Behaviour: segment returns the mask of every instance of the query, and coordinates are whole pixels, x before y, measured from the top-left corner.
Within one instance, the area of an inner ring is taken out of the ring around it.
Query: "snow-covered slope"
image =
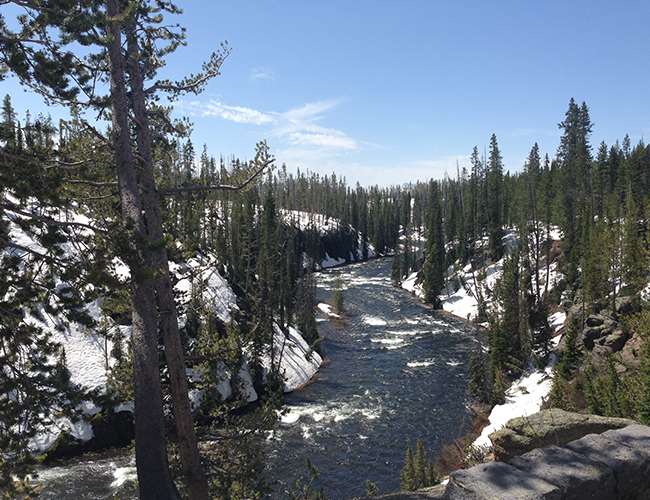
[[[65,349],[67,366],[73,383],[84,389],[105,393],[108,376],[115,361],[111,355],[113,343],[98,331],[99,327],[110,329],[119,328],[126,339],[130,334],[130,327],[116,325],[101,309],[103,297],[99,297],[85,306],[85,311],[97,323],[92,328],[77,322],[48,314],[42,304],[34,307],[26,316],[27,322],[41,328]],[[231,312],[237,308],[236,296],[226,280],[217,270],[215,257],[210,255],[199,255],[180,263],[170,262],[170,269],[174,275],[180,326],[184,325],[190,296],[198,294],[211,309],[213,314],[225,323],[231,321]],[[295,328],[289,328],[286,334],[276,325],[274,334],[275,358],[271,364],[270,353],[262,362],[265,367],[277,367],[284,377],[284,392],[293,391],[307,383],[318,370],[322,362],[321,357],[313,351]],[[63,431],[83,442],[93,438],[92,428],[86,419],[75,422],[60,417],[51,428],[43,429],[32,443],[34,450],[44,451],[52,446]],[[217,375],[221,381],[216,388],[224,400],[231,398],[235,393],[244,395],[244,401],[253,401],[258,398],[245,360],[236,377],[232,377],[229,369],[223,364]],[[0,249],[0,254],[19,251],[15,245],[32,249],[40,253],[45,252],[34,236],[14,222],[20,215],[7,210],[5,214],[9,221],[10,237],[14,245]],[[116,258],[109,267],[109,272],[115,276],[124,287],[128,286],[129,273],[127,267]],[[51,214],[56,218],[63,217],[92,226],[92,221],[81,214]],[[97,413],[100,409],[89,401],[83,404],[83,413],[89,417]],[[65,243],[61,248],[68,254],[83,252],[82,248]],[[201,400],[201,391],[192,390],[190,395],[195,406]],[[132,409],[132,403],[123,401],[118,410]],[[191,380],[196,375],[192,369],[187,369]],[[65,286],[64,282],[57,278],[56,286]]]
[[[478,291],[490,307],[490,298],[503,273],[504,257],[498,261],[490,264],[484,268],[472,271],[472,266],[468,263],[462,270],[457,271],[452,267],[448,270],[447,285],[444,293],[440,296],[444,310],[464,319],[475,320],[478,315]],[[419,272],[414,272],[402,282],[402,287],[420,298],[424,297]],[[508,229],[503,237],[503,242],[506,256],[517,247],[518,241],[515,231]],[[548,278],[548,288],[552,289],[561,277],[557,269],[557,263],[553,262],[550,266]],[[540,272],[540,286],[543,290],[547,280],[545,272]],[[551,233],[551,239],[560,238],[558,230],[554,229]],[[480,246],[487,244],[487,236],[481,241],[476,243]]]
[[[315,230],[322,236],[339,231],[341,227],[341,223],[338,219],[317,213],[294,210],[281,209],[281,213],[285,222],[303,231],[311,230]],[[335,267],[350,262],[357,262],[361,260],[361,249],[357,247],[356,252],[351,252],[347,259],[342,257],[333,257],[327,254],[316,264],[316,269],[323,269]],[[373,258],[377,255],[372,244],[368,243],[368,257]],[[348,225],[348,229],[360,238],[360,234],[354,226]]]
[[[273,365],[280,362],[280,371],[284,377],[284,388],[285,392],[290,392],[300,388],[309,382],[311,378],[315,375],[322,363],[322,358],[317,352],[313,351],[296,328],[289,327],[285,335],[277,324],[275,324]],[[267,356],[263,361],[263,365],[268,370],[272,369],[271,356]]]
[[[543,402],[548,395],[552,387],[553,369],[555,362],[554,356],[552,361],[544,370],[530,369],[512,384],[506,392],[506,400],[504,404],[494,406],[489,416],[489,424],[483,428],[481,435],[472,443],[476,447],[491,447],[490,434],[500,429],[511,419],[531,415],[541,410]]]

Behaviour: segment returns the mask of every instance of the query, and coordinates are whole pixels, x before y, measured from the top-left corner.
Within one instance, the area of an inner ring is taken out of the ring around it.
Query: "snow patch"
[[[262,364],[267,371],[279,364],[279,372],[284,376],[284,392],[291,392],[305,385],[315,375],[322,363],[322,357],[311,348],[296,329],[289,326],[284,333],[276,323],[273,342],[274,346],[274,360],[269,355],[262,360]]]
[[[527,416],[539,412],[545,399],[548,395],[552,387],[553,367],[555,363],[554,355],[545,370],[530,370],[513,383],[506,392],[506,402],[493,408],[489,417],[489,424],[483,429],[481,434],[472,444],[476,447],[492,447],[489,435],[505,426],[508,421],[514,418]]]
[[[324,303],[319,303],[317,306],[318,309],[325,314],[330,317],[337,318],[341,318],[341,316],[333,311],[333,307],[331,305]]]

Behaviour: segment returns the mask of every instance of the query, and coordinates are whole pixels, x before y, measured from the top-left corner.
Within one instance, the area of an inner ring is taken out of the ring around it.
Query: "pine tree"
[[[468,377],[469,379],[468,388],[470,396],[480,402],[485,403],[489,402],[489,390],[487,378],[487,369],[486,369],[484,357],[480,351],[475,351],[470,355],[469,364]]]
[[[406,450],[404,465],[401,470],[400,475],[400,481],[401,489],[407,491],[412,491],[416,489],[416,478],[415,463],[413,453],[409,445]]]
[[[7,151],[15,151],[17,147],[17,131],[16,114],[12,106],[11,97],[7,94],[3,99],[1,115],[0,130],[0,143],[3,143]]]
[[[541,254],[542,228],[540,223],[538,206],[540,197],[539,192],[539,186],[541,178],[541,167],[539,150],[539,146],[536,142],[530,151],[526,165],[526,176],[528,196],[528,209],[524,219],[525,226],[531,225],[531,233],[533,240],[533,246],[532,250],[534,267],[532,273],[535,278],[535,298],[538,303],[541,297],[540,274],[539,270]]]
[[[414,479],[415,489],[419,489],[424,487],[426,479],[427,459],[425,450],[424,445],[422,441],[418,439],[416,442],[416,450],[414,458],[414,465],[415,475]]]
[[[520,252],[516,251],[505,259],[502,278],[498,284],[498,292],[497,299],[499,304],[500,316],[495,332],[496,337],[490,347],[495,351],[493,361],[499,370],[520,370],[527,357],[524,348],[525,341],[522,339],[520,311]]]
[[[439,296],[442,291],[444,283],[445,261],[445,241],[442,224],[442,211],[439,187],[437,183],[432,181],[430,184],[431,205],[428,220],[425,260],[422,271],[423,275],[423,288],[425,295],[425,300],[436,308],[440,308],[441,304]]]
[[[493,260],[499,260],[503,254],[503,246],[502,242],[504,218],[503,217],[503,169],[502,160],[497,141],[496,135],[492,134],[490,141],[489,159],[487,179],[488,185],[489,243],[490,254]]]
[[[76,6],[74,23],[67,22],[68,9],[35,4],[26,6],[27,14],[18,18],[19,30],[15,35],[3,24],[4,35],[0,40],[1,61],[22,83],[50,99],[69,105],[80,104],[79,96],[87,98],[82,105],[112,119],[111,137],[102,141],[112,147],[117,174],[121,205],[121,237],[114,238],[124,243],[120,256],[132,269],[133,341],[136,405],[136,460],[138,464],[139,486],[142,496],[176,496],[176,489],[169,475],[165,442],[158,356],[151,353],[156,350],[160,325],[170,377],[172,397],[185,475],[190,490],[196,498],[208,498],[207,483],[201,469],[187,394],[186,374],[170,282],[167,256],[164,248],[160,200],[155,184],[151,137],[147,103],[156,102],[162,92],[169,92],[174,98],[187,91],[199,92],[211,77],[216,76],[224,58],[224,53],[215,52],[200,73],[180,82],[165,81],[165,85],[151,87],[160,94],[145,96],[144,78],[155,79],[165,57],[183,43],[184,32],[173,27],[160,31],[164,13],[177,13],[178,9],[171,3],[157,4],[142,1],[136,9],[123,10],[124,6],[116,0],[109,0],[104,4],[89,3]],[[97,80],[110,81],[110,97],[98,95],[95,84]],[[141,52],[139,44],[145,40],[148,48],[157,47],[156,40],[165,39],[166,47]],[[31,130],[25,139],[27,144],[37,144]],[[158,304],[164,312],[158,325],[156,310]],[[148,63],[145,76],[139,66],[144,62]],[[134,153],[133,137],[137,143],[138,155]],[[78,40],[82,40],[83,53],[79,52]]]
[[[563,132],[558,151],[558,158],[560,162],[563,176],[563,216],[564,246],[567,256],[567,278],[570,283],[575,283],[582,254],[582,248],[580,238],[582,231],[582,224],[586,222],[591,223],[587,217],[586,211],[591,203],[591,154],[589,140],[591,125],[588,109],[585,102],[579,107],[572,97],[564,120],[559,124]]]
[[[623,234],[623,266],[625,270],[624,275],[625,284],[627,285],[632,293],[638,293],[647,284],[647,272],[648,264],[647,253],[643,244],[641,232],[639,225],[639,212],[637,208],[631,188],[630,188],[626,197],[626,207]]]
[[[296,325],[300,331],[303,337],[311,346],[317,343],[318,337],[318,333],[314,311],[316,305],[314,296],[315,290],[315,282],[312,273],[307,271],[298,282],[296,294]]]
[[[609,186],[608,148],[604,141],[602,141],[599,146],[594,165],[593,182],[594,213],[599,219],[604,216],[607,196],[610,191]]]
[[[18,141],[20,126],[12,123],[15,116],[9,99],[5,99],[0,147],[0,270],[3,278],[0,282],[0,364],[4,372],[0,380],[0,448],[4,451],[0,461],[0,489],[9,497],[33,493],[26,480],[34,463],[30,453],[30,443],[40,430],[55,425],[57,417],[66,417],[74,421],[80,417],[77,407],[88,395],[72,383],[66,364],[65,352],[46,329],[39,326],[45,321],[44,314],[64,318],[73,318],[81,324],[92,328],[94,322],[85,312],[84,305],[95,297],[81,291],[95,270],[81,255],[61,252],[61,247],[90,244],[90,238],[75,235],[79,227],[73,222],[65,221],[62,216],[68,207],[64,200],[61,172],[51,167],[55,161],[51,138],[54,129],[46,122],[34,122],[29,144],[22,144]],[[10,232],[9,220],[14,220],[14,227]],[[24,244],[30,238],[34,244]],[[32,200],[40,200],[36,207]]]
[[[497,369],[494,372],[492,389],[491,394],[491,402],[493,405],[504,404],[505,402],[506,381],[502,371]]]
[[[609,248],[609,242],[610,240],[606,225],[599,219],[592,226],[586,225],[585,227],[589,229],[583,237],[583,243],[584,247],[582,264],[583,274],[583,286],[588,301],[597,303],[603,300],[607,295],[609,291],[609,263],[607,254],[603,252],[603,248]]]
[[[558,374],[566,380],[569,378],[577,366],[580,358],[580,352],[577,343],[577,329],[572,325],[568,325],[566,333],[565,331],[564,349],[560,357],[557,367]]]

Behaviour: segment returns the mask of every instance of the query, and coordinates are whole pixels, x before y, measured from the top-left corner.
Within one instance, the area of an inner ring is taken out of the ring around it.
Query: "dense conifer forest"
[[[109,424],[119,403],[135,401],[134,438],[139,491],[142,498],[257,498],[270,492],[262,476],[264,457],[257,436],[274,428],[281,414],[284,382],[277,356],[295,328],[309,347],[306,357],[323,355],[316,320],[315,273],[327,267],[393,256],[391,281],[398,287],[413,276],[427,305],[441,310],[453,280],[474,291],[479,314],[472,319],[486,348],[475,351],[468,369],[468,397],[489,406],[503,403],[508,385],[532,367],[543,368],[558,355],[548,406],[650,422],[650,310],[647,306],[650,256],[650,146],[623,135],[618,142],[594,144],[588,104],[571,98],[559,125],[560,144],[557,151],[544,151],[534,142],[523,166],[505,169],[497,135],[486,138],[487,145],[468,146],[470,160],[440,179],[389,186],[349,185],[340,173],[325,175],[275,162],[272,147],[262,140],[248,158],[225,157],[193,142],[190,122],[173,118],[172,107],[182,96],[200,93],[210,79],[218,77],[230,49],[225,43],[210,54],[200,71],[174,82],[159,76],[167,56],[184,43],[185,31],[165,24],[165,16],[179,13],[170,1],[55,2],[12,2],[28,10],[13,29],[0,13],[0,76],[17,78],[26,89],[67,110],[68,118],[55,123],[49,116],[15,108],[10,95],[4,96],[0,119],[0,429],[0,490],[9,497],[36,493],[30,475],[41,455],[31,446],[35,438],[58,418],[81,419],[83,403],[91,401]],[[60,329],[71,322],[92,329],[111,349],[107,356],[107,391],[88,391],[72,382],[65,350],[42,325],[49,317]],[[213,277],[201,278],[183,293],[178,292],[179,272],[197,263],[224,278],[236,297],[226,320],[216,314],[206,293]],[[436,484],[435,461],[420,442],[407,452],[401,479],[404,490]],[[214,390],[225,367],[241,387],[231,399],[221,398]],[[557,353],[550,317],[562,307],[569,312]],[[494,288],[482,288],[489,266],[502,261],[502,274]],[[345,316],[345,294],[339,282],[333,301],[338,315]],[[298,488],[295,498],[322,498],[315,487]],[[218,434],[220,444],[206,452],[200,441]],[[258,400],[253,400],[240,372],[245,366]],[[198,403],[189,396],[195,389],[206,395]],[[562,277],[550,288],[551,271]]]

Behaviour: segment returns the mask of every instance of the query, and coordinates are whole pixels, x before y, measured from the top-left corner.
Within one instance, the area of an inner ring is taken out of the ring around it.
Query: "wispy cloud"
[[[251,69],[250,76],[251,80],[275,80],[275,75],[273,71],[267,68],[261,67],[256,67]]]
[[[189,110],[194,114],[203,117],[217,117],[238,123],[260,125],[271,123],[275,120],[272,115],[248,107],[228,105],[216,100],[211,100],[207,103],[202,103],[195,101],[189,103]]]
[[[350,150],[355,150],[359,148],[359,143],[342,131],[332,128],[324,127],[316,123],[323,119],[326,112],[331,110],[340,104],[340,100],[325,100],[307,103],[279,114],[278,126],[272,132],[281,137],[286,137],[291,145],[309,145],[326,148]]]
[[[226,104],[218,100],[213,99],[205,103],[198,101],[184,102],[182,108],[192,116],[207,117],[214,117],[241,124],[246,124],[259,126],[270,125],[270,134],[281,139],[294,146],[312,146],[318,148],[349,151],[358,150],[360,146],[359,142],[340,130],[319,125],[318,123],[325,118],[325,113],[331,110],[340,104],[340,100],[327,100],[311,102],[282,112],[272,111],[263,111],[243,106]]]
[[[294,132],[289,135],[289,139],[292,144],[299,145],[311,145],[329,148],[352,150],[358,149],[358,145],[355,140],[338,131],[334,131],[330,129],[330,131],[326,133],[306,132]]]

